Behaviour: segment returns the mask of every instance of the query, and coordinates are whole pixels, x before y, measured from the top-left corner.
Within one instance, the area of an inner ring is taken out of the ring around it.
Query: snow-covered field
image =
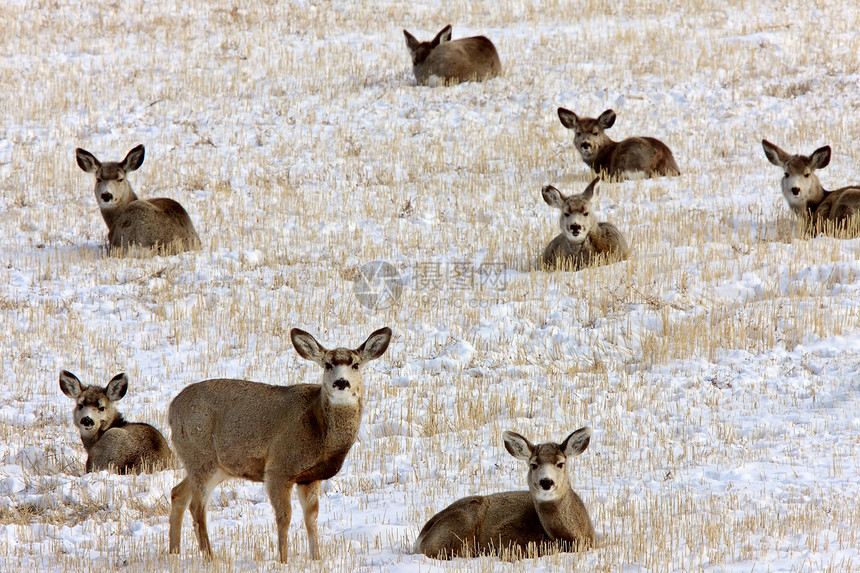
[[[763,156],[761,138],[805,155],[829,143],[834,158],[820,176],[826,189],[860,181],[860,11],[854,1],[644,0],[444,2],[183,1],[108,3],[7,0],[0,14],[0,377],[0,571],[258,570],[278,567],[273,513],[261,484],[234,479],[215,491],[207,517],[216,560],[204,562],[186,518],[181,557],[167,555],[169,494],[183,470],[136,476],[84,473],[85,454],[71,419],[72,402],[57,387],[61,368],[102,386],[118,372],[128,372],[131,388],[119,407],[130,420],[150,422],[167,434],[166,406],[185,385],[210,377],[239,377],[283,385],[319,379],[319,368],[297,356],[289,340],[289,328],[302,327],[327,346],[358,346],[373,329],[388,325],[396,332],[386,355],[366,368],[367,404],[360,436],[339,475],[324,485],[320,515],[321,563],[310,562],[298,502],[294,502],[290,569],[420,571],[860,571],[860,241],[801,236],[778,189],[781,172]],[[524,488],[525,466],[505,452],[500,433],[512,429],[536,441],[558,440],[585,424],[595,432],[590,448],[570,465],[571,480],[588,507],[603,545],[593,551],[508,563],[489,558],[436,562],[410,552],[424,521],[460,496]],[[619,117],[609,136],[656,135],[674,149],[681,177],[601,184],[597,198],[600,216],[625,231],[634,249],[628,261],[574,273],[544,273],[535,268],[536,257],[556,232],[556,214],[540,198],[540,188],[550,182],[566,193],[582,190],[591,177],[556,115],[558,105],[592,117],[611,107]],[[75,164],[74,149],[82,146],[103,160],[119,160],[138,142],[146,145],[146,163],[129,178],[141,197],[172,196],[187,208],[206,246],[178,256],[125,259],[105,255],[107,231],[92,193],[93,179]],[[401,29],[427,40],[450,22],[457,37],[484,33],[496,43],[506,74],[489,82],[436,89],[415,87]],[[363,264],[386,260],[400,277],[400,298],[388,308],[365,309],[355,293]]]

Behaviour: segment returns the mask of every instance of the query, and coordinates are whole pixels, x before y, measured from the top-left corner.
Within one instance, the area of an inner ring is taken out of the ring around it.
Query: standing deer
[[[574,143],[583,160],[598,176],[611,178],[617,180],[625,179],[631,175],[644,173],[646,177],[665,176],[678,176],[680,172],[670,149],[660,140],[650,137],[631,137],[616,143],[604,132],[615,124],[616,113],[610,109],[605,111],[596,119],[579,117],[572,111],[559,107],[558,115],[563,126],[574,131]]]
[[[604,264],[626,259],[629,253],[628,247],[623,235],[613,224],[606,222],[598,222],[593,212],[591,203],[599,178],[595,178],[581,194],[566,197],[557,189],[550,184],[542,188],[542,196],[548,205],[561,211],[559,223],[562,232],[551,241],[545,249],[540,261],[542,267],[550,270],[554,269],[577,270],[593,264]]]
[[[824,190],[814,170],[825,168],[830,163],[831,149],[828,145],[815,150],[811,156],[791,155],[767,140],[762,140],[764,151],[769,161],[784,170],[784,176],[781,183],[782,192],[791,209],[807,226],[809,231],[853,236],[857,234],[860,220],[860,186],[850,186],[831,191]]]
[[[168,198],[138,199],[127,178],[128,173],[136,170],[143,164],[145,152],[144,145],[139,145],[130,150],[123,161],[101,163],[92,153],[80,148],[76,149],[76,161],[82,170],[95,176],[94,192],[102,215],[109,230],[108,240],[112,251],[125,252],[132,247],[148,249],[155,248],[164,253],[171,254],[187,250],[200,248],[200,240],[186,211],[178,202]]]
[[[507,451],[516,458],[527,462],[530,466],[527,475],[528,491],[514,491],[462,498],[436,514],[423,527],[415,544],[414,551],[435,558],[445,559],[491,554],[514,557],[563,551],[584,551],[596,545],[597,537],[586,509],[580,497],[572,490],[565,464],[569,458],[580,455],[589,445],[592,431],[585,427],[571,433],[561,444],[547,443],[532,445],[525,437],[510,431],[503,432],[503,438]]]
[[[290,339],[299,355],[323,368],[321,384],[299,384],[283,387],[242,380],[218,379],[202,381],[188,386],[171,402],[168,415],[174,447],[186,470],[186,477],[172,489],[169,540],[169,553],[180,553],[181,528],[184,510],[190,508],[201,552],[211,557],[212,553],[207,531],[206,505],[216,486],[227,478],[236,477],[264,483],[276,517],[280,562],[286,562],[288,555],[288,531],[291,515],[291,491],[296,484],[307,532],[311,559],[320,559],[317,525],[321,481],[331,478],[339,471],[358,434],[363,407],[363,386],[361,368],[366,362],[379,358],[388,346],[393,331],[387,327],[374,331],[355,351],[345,348],[325,349],[309,333],[293,328]]]
[[[456,84],[461,81],[481,81],[501,75],[502,68],[496,48],[490,40],[483,36],[470,37],[451,41],[452,28],[450,24],[439,32],[431,42],[420,42],[407,31],[403,30],[408,50],[412,58],[414,75],[418,84],[432,86]]]
[[[73,416],[87,454],[86,472],[112,470],[122,474],[159,469],[167,465],[171,457],[169,446],[159,431],[149,424],[127,422],[116,408],[115,403],[126,395],[129,379],[123,372],[110,380],[107,387],[93,386],[84,386],[73,373],[63,370],[58,378],[61,391],[76,402]]]

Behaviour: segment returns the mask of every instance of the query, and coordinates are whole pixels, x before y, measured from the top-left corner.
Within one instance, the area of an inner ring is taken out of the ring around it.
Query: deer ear
[[[767,159],[774,165],[781,167],[789,160],[790,155],[774,144],[768,141],[763,139],[762,144]]]
[[[304,358],[320,364],[326,349],[319,344],[312,335],[298,328],[293,328],[290,334],[293,345],[299,355]]]
[[[586,200],[591,200],[595,193],[597,185],[600,179],[601,178],[597,177],[593,179],[583,192],[582,195]]]
[[[105,394],[110,401],[117,401],[123,398],[127,392],[128,384],[128,377],[124,372],[113,377],[106,387]]]
[[[584,452],[587,448],[590,442],[591,436],[591,430],[587,427],[583,427],[570,434],[558,447],[563,451],[565,456],[569,458],[577,456]]]
[[[613,126],[615,122],[616,118],[616,113],[612,109],[608,109],[599,116],[597,120],[599,126],[603,129],[607,129]]]
[[[384,327],[373,332],[361,346],[355,351],[361,358],[362,362],[377,359],[385,352],[389,344],[392,334],[391,328]]]
[[[542,195],[545,202],[553,208],[562,209],[564,204],[565,198],[558,189],[551,185],[547,185],[542,188]]]
[[[82,170],[88,173],[92,173],[96,171],[100,165],[100,163],[96,157],[89,152],[81,148],[77,148],[75,153],[76,155],[76,162]]]
[[[821,169],[825,167],[829,164],[831,157],[831,148],[828,146],[824,146],[814,151],[810,158],[811,159],[811,163],[814,169]]]
[[[530,459],[534,449],[534,446],[524,437],[512,431],[506,431],[502,433],[506,449],[511,455],[518,459],[526,461]]]
[[[449,24],[439,32],[432,42],[434,46],[446,42],[450,41],[452,36],[452,26]]]
[[[559,107],[557,111],[560,120],[564,127],[571,129],[576,128],[579,124],[579,119],[577,115],[573,112],[564,108]]]
[[[144,145],[140,144],[129,151],[122,163],[122,167],[124,171],[129,172],[137,170],[144,162],[145,150]]]
[[[59,376],[59,385],[62,392],[70,398],[75,399],[83,392],[84,388],[79,379],[72,373],[63,369]]]

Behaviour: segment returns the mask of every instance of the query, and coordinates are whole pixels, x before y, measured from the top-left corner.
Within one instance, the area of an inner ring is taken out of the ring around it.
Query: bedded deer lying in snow
[[[94,386],[84,386],[76,376],[70,372],[63,370],[59,377],[60,388],[64,394],[76,402],[73,416],[87,454],[86,472],[110,470],[123,474],[162,469],[170,462],[171,453],[166,441],[159,431],[149,424],[127,422],[115,407],[115,403],[125,395],[128,387],[128,376],[123,373],[113,377],[106,387]]]
[[[123,162],[100,162],[92,153],[80,148],[76,149],[76,161],[82,170],[95,176],[94,192],[102,215],[109,230],[109,244],[112,252],[122,253],[133,247],[148,249],[156,249],[162,253],[173,254],[187,250],[200,248],[200,240],[186,211],[178,202],[168,198],[138,199],[127,178],[128,173],[136,170],[143,164],[145,151],[143,144],[129,151]]]
[[[591,431],[586,427],[573,432],[561,444],[549,443],[533,445],[521,435],[506,430],[503,435],[506,450],[513,456],[530,464],[527,475],[528,491],[514,491],[462,498],[433,516],[422,529],[415,544],[414,551],[435,558],[445,559],[491,554],[513,558],[552,553],[558,551],[581,551],[596,546],[597,538],[588,513],[580,497],[572,490],[566,467],[567,460],[582,453],[589,446]]]
[[[327,351],[308,333],[298,329],[291,330],[291,340],[299,355],[318,364],[322,369],[322,383],[277,386],[242,380],[216,379],[195,383],[182,390],[170,404],[168,416],[175,450],[186,470],[186,477],[172,489],[169,536],[169,553],[179,553],[183,515],[186,508],[190,509],[201,552],[211,557],[206,518],[206,505],[215,487],[227,478],[235,477],[264,482],[276,518],[280,562],[287,562],[292,488],[296,485],[308,536],[311,559],[320,559],[317,530],[321,481],[333,477],[340,469],[358,434],[363,408],[363,385],[361,368],[366,362],[379,358],[387,349],[392,333],[388,327],[374,331],[358,349],[337,348]]]
[[[496,48],[490,40],[483,36],[463,38],[451,41],[452,27],[448,24],[431,42],[420,42],[407,31],[403,30],[408,50],[412,59],[414,75],[418,84],[431,86],[455,84],[462,81],[481,81],[501,75],[502,68]]]
[[[831,191],[824,190],[814,170],[825,168],[829,164],[831,156],[831,148],[827,146],[817,149],[809,156],[791,155],[767,140],[762,140],[764,151],[769,161],[784,170],[784,176],[781,182],[782,192],[791,209],[807,226],[807,230],[812,233],[821,232],[856,237],[860,229],[860,186],[850,186]]]
[[[680,171],[669,147],[659,140],[651,137],[631,137],[618,142],[611,139],[604,131],[613,126],[616,119],[616,113],[610,109],[605,111],[597,118],[581,118],[572,111],[559,107],[558,115],[563,126],[574,131],[574,143],[584,162],[599,176],[620,180],[636,174],[643,174],[647,177],[680,175]]]
[[[611,223],[597,221],[590,203],[600,178],[595,178],[581,194],[566,197],[555,187],[548,185],[542,189],[542,196],[548,205],[561,211],[559,223],[562,232],[549,243],[540,259],[541,267],[550,270],[578,270],[589,265],[611,263],[626,259],[629,253],[629,249],[622,233]]]

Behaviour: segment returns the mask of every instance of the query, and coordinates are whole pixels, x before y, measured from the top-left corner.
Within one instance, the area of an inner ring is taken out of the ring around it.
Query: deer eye
[[[558,468],[563,468],[564,466],[564,462],[558,462],[557,465]]]
[[[784,175],[785,178],[789,178],[789,173],[785,172]]]
[[[588,215],[590,214],[586,211],[587,212],[583,212],[583,216],[586,217],[590,216]]]
[[[105,407],[103,406],[99,406],[98,409],[100,412],[104,412],[105,411]]]
[[[333,369],[333,365],[330,363],[325,363],[324,367],[325,367],[326,370],[331,370]]]
[[[538,464],[534,462],[531,462],[529,465],[532,470],[536,470],[538,468]]]
[[[357,370],[359,369],[359,365],[357,362],[353,364],[352,367],[353,370]]]
[[[596,136],[598,135],[598,131],[596,130],[592,132],[592,135]]]
[[[77,410],[81,410],[83,409],[83,405],[82,404],[78,404],[77,406]]]
[[[807,178],[811,175],[808,173],[807,173],[803,176],[806,178]]]

